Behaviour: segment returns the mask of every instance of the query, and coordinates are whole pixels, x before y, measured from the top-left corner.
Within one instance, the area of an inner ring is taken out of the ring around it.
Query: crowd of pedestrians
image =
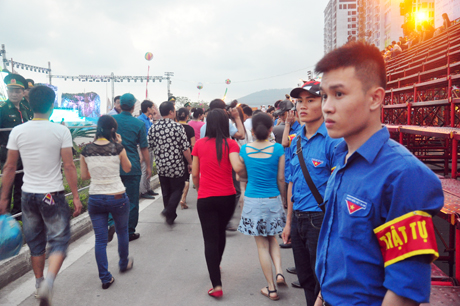
[[[115,280],[108,267],[106,247],[116,233],[118,237],[119,271],[126,272],[133,268],[134,261],[129,252],[129,242],[141,238],[136,229],[139,216],[139,198],[155,198],[149,183],[154,159],[160,183],[164,208],[161,213],[168,226],[175,224],[178,204],[183,210],[194,203],[186,203],[191,173],[193,186],[197,191],[196,205],[204,242],[204,255],[212,287],[207,292],[210,297],[222,298],[224,293],[220,267],[226,246],[226,231],[236,231],[254,238],[265,283],[259,293],[271,300],[279,300],[278,287],[287,285],[283,272],[280,247],[292,249],[295,265],[286,270],[297,273],[299,287],[304,289],[306,305],[417,305],[430,299],[430,264],[438,255],[431,218],[443,207],[443,194],[440,182],[434,173],[399,144],[390,139],[388,130],[380,124],[380,113],[386,86],[385,62],[377,48],[363,43],[351,42],[323,56],[314,69],[323,75],[321,81],[309,80],[274,105],[255,110],[234,100],[229,106],[221,99],[212,100],[207,111],[189,105],[176,109],[174,96],[157,107],[148,99],[141,104],[142,116],[133,117],[135,97],[128,93],[116,98],[114,109],[99,119],[94,142],[85,146],[81,154],[81,179],[90,179],[88,210],[95,233],[95,257],[103,289],[108,289]],[[70,211],[64,197],[61,170],[61,158],[67,180],[73,195],[74,217],[80,213],[81,207],[76,185],[77,173],[72,158],[72,141],[68,128],[48,122],[53,109],[54,92],[46,86],[37,86],[30,90],[28,103],[33,111],[33,120],[13,127],[6,146],[7,155],[3,171],[2,190],[11,190],[20,155],[24,168],[22,207],[25,239],[30,248],[38,298],[43,306],[51,303],[54,280],[65,257],[70,237]],[[21,79],[11,82],[11,76],[7,83],[12,102],[17,109],[22,98],[15,97]],[[12,196],[4,191],[0,199],[0,215],[7,211]],[[50,245],[48,274],[44,277],[45,245]],[[238,203],[241,208],[238,225],[231,223]]]

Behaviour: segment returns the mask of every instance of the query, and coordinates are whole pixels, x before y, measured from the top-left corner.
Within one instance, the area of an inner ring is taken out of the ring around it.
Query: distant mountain
[[[289,94],[292,88],[287,88],[285,89],[271,89],[259,91],[242,97],[237,99],[239,103],[247,104],[247,105],[255,107],[259,107],[262,105],[273,105],[278,100],[285,100],[285,94]]]

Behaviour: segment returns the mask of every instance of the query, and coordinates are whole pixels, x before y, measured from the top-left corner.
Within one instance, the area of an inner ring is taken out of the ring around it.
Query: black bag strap
[[[301,138],[299,135],[297,142],[297,148],[296,153],[298,156],[300,165],[305,179],[314,197],[318,204],[318,206],[323,212],[324,213],[325,212],[325,208],[323,203],[323,199],[317,188],[314,183],[310,175],[304,159],[301,144]]]

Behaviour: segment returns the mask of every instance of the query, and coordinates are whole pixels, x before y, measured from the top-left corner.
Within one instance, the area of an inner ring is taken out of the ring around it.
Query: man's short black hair
[[[385,89],[386,87],[386,72],[384,60],[378,48],[367,43],[357,42],[353,42],[344,45],[328,53],[316,64],[315,71],[317,73],[326,73],[335,69],[353,67],[355,68],[356,77],[361,81],[363,90],[367,92],[371,87],[376,85]]]
[[[245,114],[250,117],[253,115],[253,110],[248,106],[243,107],[242,109],[244,113]]]
[[[114,103],[116,100],[120,100],[121,96],[119,95],[114,98]]]
[[[160,115],[164,117],[169,115],[170,112],[175,110],[174,105],[174,103],[168,101],[164,101],[166,102],[161,103],[159,107]]]
[[[215,99],[211,101],[209,105],[210,110],[217,109],[225,109],[226,105],[224,101],[220,99]]]
[[[35,113],[39,113],[44,114],[49,111],[52,106],[54,105],[55,97],[56,96],[54,90],[46,86],[40,85],[42,86],[36,86],[31,89],[29,93],[29,103],[32,109]]]
[[[153,102],[149,100],[144,100],[141,104],[141,109],[142,113],[145,113],[149,110],[147,109],[153,106]]]

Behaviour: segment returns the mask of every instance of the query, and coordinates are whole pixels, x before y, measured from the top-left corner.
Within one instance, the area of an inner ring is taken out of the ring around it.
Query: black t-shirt
[[[193,128],[187,124],[182,124],[182,125],[184,128],[186,133],[187,139],[190,145],[190,149],[192,149],[191,144],[191,138],[195,137],[195,132]]]

